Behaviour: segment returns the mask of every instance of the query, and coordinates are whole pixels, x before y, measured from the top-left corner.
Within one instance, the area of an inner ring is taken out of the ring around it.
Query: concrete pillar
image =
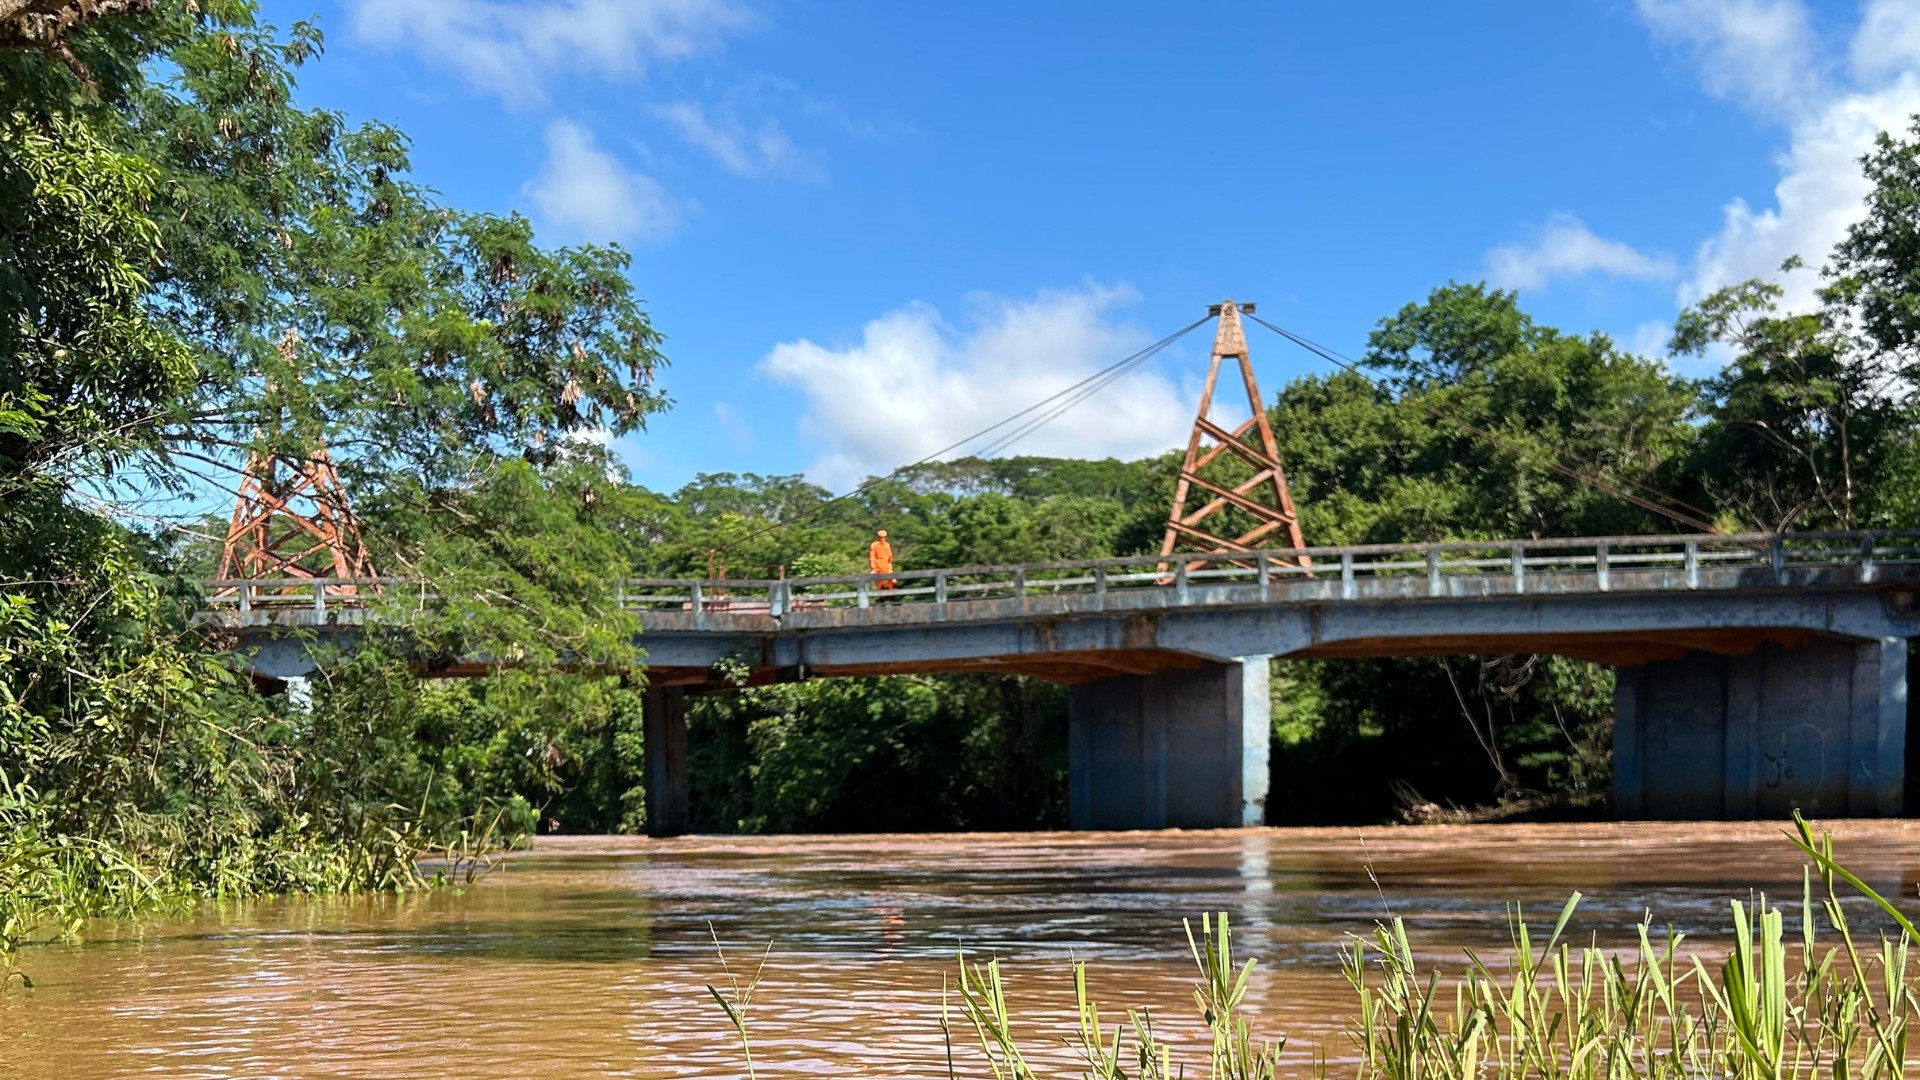
[[[304,715],[312,712],[313,690],[310,676],[290,676],[284,680],[290,711]]]
[[[686,696],[684,688],[648,686],[646,693],[643,716],[644,736],[646,827],[649,836],[664,837],[680,835],[686,832],[690,822],[687,759]]]
[[[1198,670],[1110,678],[1068,690],[1070,826],[1080,829],[1217,828],[1263,824],[1268,784],[1270,721],[1268,656],[1257,656],[1230,663],[1208,663]]]
[[[1617,671],[1614,725],[1614,798],[1617,815],[1630,819],[1732,819],[1783,818],[1794,808],[1819,816],[1897,816],[1903,811],[1907,696],[1905,639],[1866,640],[1823,639],[1796,649],[1769,644],[1746,656],[1728,657],[1694,653],[1682,658]]]

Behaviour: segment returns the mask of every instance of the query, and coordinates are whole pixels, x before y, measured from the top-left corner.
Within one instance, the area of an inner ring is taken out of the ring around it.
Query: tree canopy
[[[241,0],[8,5],[0,22],[0,587],[0,895],[20,903],[71,899],[82,911],[148,892],[360,887],[408,882],[427,820],[417,811],[432,780],[415,762],[427,703],[453,694],[494,713],[540,709],[526,692],[484,683],[453,692],[415,682],[418,667],[477,650],[588,688],[638,666],[634,624],[597,585],[631,565],[621,537],[598,524],[602,506],[622,501],[595,437],[633,432],[660,408],[658,339],[616,247],[544,248],[524,219],[457,210],[411,179],[403,134],[296,103],[295,76],[323,47],[316,27],[269,28]],[[189,620],[209,542],[170,508],[231,490],[254,456],[308,457],[324,446],[345,474],[387,564],[444,584],[461,602],[411,614],[406,642],[368,641],[317,686],[310,709],[259,694],[225,662],[225,645]],[[0,953],[21,924],[0,910]],[[617,700],[594,716],[633,711]]]
[[[299,103],[297,76],[325,47],[316,26],[266,27],[245,0],[33,0],[0,7],[0,966],[25,927],[173,896],[410,885],[419,849],[461,829],[633,829],[644,825],[640,701],[645,632],[607,584],[624,575],[812,576],[859,572],[873,530],[889,530],[900,568],[1086,558],[1156,551],[1180,461],[1174,452],[1140,461],[972,458],[909,466],[839,498],[799,475],[703,474],[670,493],[635,486],[604,447],[666,407],[661,343],[620,248],[543,246],[526,220],[450,207],[410,173],[405,134]],[[1309,544],[1914,524],[1920,508],[1920,127],[1883,136],[1862,163],[1872,186],[1863,218],[1829,256],[1817,310],[1785,311],[1777,284],[1747,281],[1705,297],[1677,319],[1673,353],[1716,373],[1696,380],[1607,338],[1544,326],[1509,292],[1453,281],[1385,316],[1357,366],[1292,380],[1268,409]],[[973,676],[811,682],[704,696],[692,706],[695,812],[703,827],[737,829],[1060,825],[1064,814],[1064,694],[1042,682]],[[1496,657],[1276,665],[1274,820],[1376,820],[1395,813],[1393,782],[1424,800],[1598,814],[1607,794],[1610,672],[1561,657]],[[420,587],[384,594],[386,619],[325,665],[302,702],[238,674],[217,631],[192,620],[221,526],[178,518],[178,507],[228,490],[255,456],[307,457],[323,446],[344,472],[378,566]],[[475,657],[501,662],[487,678],[428,681]]]

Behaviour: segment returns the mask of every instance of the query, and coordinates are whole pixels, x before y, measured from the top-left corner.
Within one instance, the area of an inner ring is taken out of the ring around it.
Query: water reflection
[[[1427,954],[1449,961],[1462,945],[1498,946],[1509,901],[1548,922],[1574,887],[1588,894],[1574,932],[1622,941],[1645,910],[1694,935],[1719,931],[1729,899],[1758,888],[1798,898],[1801,864],[1775,825],[1612,825],[1138,834],[548,840],[464,893],[210,906],[191,919],[95,928],[84,946],[36,949],[26,958],[40,988],[0,1000],[0,1073],[25,1077],[738,1076],[739,1054],[703,986],[722,979],[713,939],[723,942],[736,973],[774,943],[752,1019],[763,1074],[945,1075],[937,1021],[942,982],[957,952],[1001,957],[1039,1043],[1070,1003],[1066,958],[1092,960],[1094,989],[1112,1009],[1150,1003],[1176,1033],[1188,1001],[1181,916],[1226,909],[1263,965],[1250,995],[1267,1030],[1339,1047],[1346,1000],[1334,960],[1341,941],[1389,912],[1406,918]],[[1879,888],[1898,891],[1920,871],[1920,831],[1898,821],[1840,825],[1841,854]]]

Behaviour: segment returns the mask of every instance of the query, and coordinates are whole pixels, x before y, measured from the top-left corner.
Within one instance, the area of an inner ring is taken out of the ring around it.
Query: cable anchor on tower
[[[1254,303],[1239,304],[1230,299],[1208,309],[1218,320],[1209,370],[1179,476],[1160,552],[1163,558],[1182,552],[1253,554],[1263,542],[1276,539],[1296,552],[1306,546],[1280,458],[1277,443],[1254,376],[1240,315],[1255,311]],[[1237,361],[1251,416],[1230,431],[1211,420],[1214,394],[1223,363],[1230,358]],[[1310,559],[1304,553],[1270,560],[1281,565],[1310,566]],[[1189,569],[1201,569],[1214,561],[1189,562]],[[1230,560],[1234,565],[1253,566],[1252,561]]]

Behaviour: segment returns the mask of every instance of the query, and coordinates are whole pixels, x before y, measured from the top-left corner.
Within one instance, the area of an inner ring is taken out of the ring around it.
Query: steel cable
[[[1618,498],[1703,532],[1720,535],[1723,531],[1709,522],[1621,489],[1596,475],[1584,474],[1557,460],[1549,459],[1543,463],[1555,472],[1581,483],[1588,484]],[[1364,379],[1387,393],[1393,393],[1390,385],[1366,371],[1356,362],[1279,326],[1255,314],[1245,313],[1247,317],[1306,350]],[[1424,401],[1402,397],[1437,418],[1453,424],[1480,437],[1513,449],[1512,444],[1495,433],[1454,416]],[[1703,516],[1708,512],[1643,482],[1626,480],[1624,482]]]
[[[906,471],[929,463],[1070,396],[1069,400],[1054,411],[1027,423],[998,440],[977,456],[984,456],[1004,448],[1088,398],[1206,322],[1212,316],[1203,316],[1157,341],[1073,384],[989,426],[884,475],[870,478],[851,490],[822,502],[792,519],[774,523],[709,550],[712,555],[767,534],[805,522],[834,505],[856,497]]]
[[[1173,342],[1180,335],[1176,334],[1164,339],[1112,369],[1096,384],[1090,385],[1071,397],[1054,410],[1029,422],[976,453],[981,458],[991,457],[1123,378]],[[1182,335],[1206,320],[1203,319],[1182,331]]]

